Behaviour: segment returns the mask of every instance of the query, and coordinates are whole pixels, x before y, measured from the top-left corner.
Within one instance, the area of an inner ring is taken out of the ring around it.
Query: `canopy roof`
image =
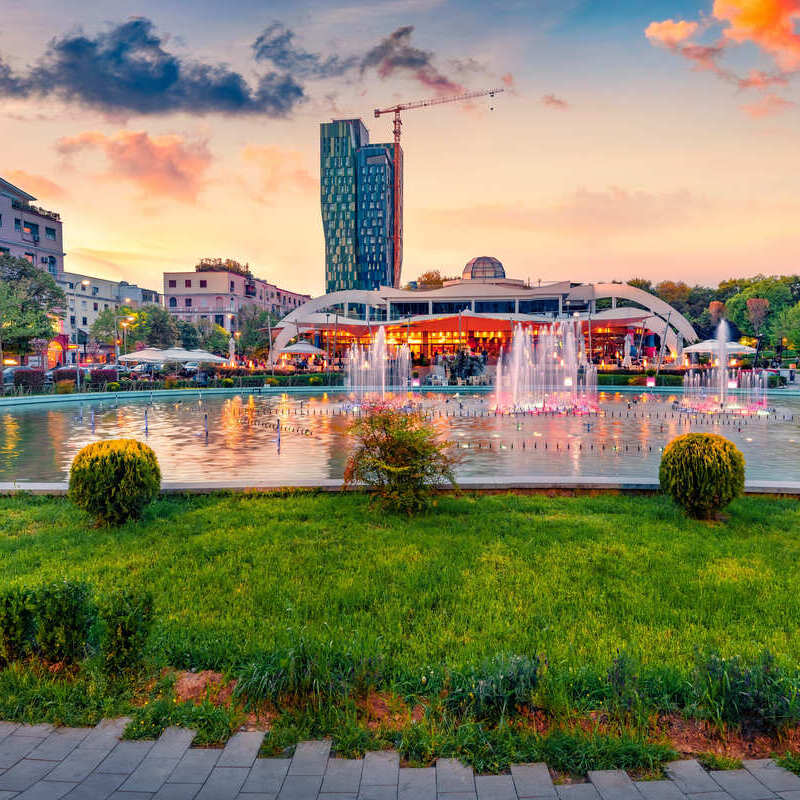
[[[123,362],[150,363],[185,363],[189,362],[212,363],[226,363],[225,359],[203,350],[188,350],[181,348],[173,348],[162,350],[155,348],[148,348],[121,356],[119,360]]]
[[[719,354],[719,342],[716,340],[705,340],[684,348],[682,353],[687,354],[695,353],[702,354]],[[725,350],[729,354],[755,354],[756,349],[736,342],[727,342]]]
[[[326,355],[325,351],[305,341],[301,341],[283,348],[281,351],[283,353],[299,355]]]

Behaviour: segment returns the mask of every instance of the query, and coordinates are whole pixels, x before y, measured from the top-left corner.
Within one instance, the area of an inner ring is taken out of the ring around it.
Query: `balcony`
[[[12,208],[36,215],[56,222],[61,222],[60,215],[56,212],[47,210],[16,199],[12,199]]]

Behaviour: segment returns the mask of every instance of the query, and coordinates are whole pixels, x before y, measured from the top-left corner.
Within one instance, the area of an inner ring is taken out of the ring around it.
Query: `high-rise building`
[[[370,144],[368,132],[360,118],[323,123],[320,127],[321,207],[326,253],[325,293],[351,289],[371,289],[399,285],[401,258],[395,259],[393,240],[394,230],[394,143]],[[400,151],[400,183],[402,188],[402,151]],[[402,200],[398,229],[402,232]]]

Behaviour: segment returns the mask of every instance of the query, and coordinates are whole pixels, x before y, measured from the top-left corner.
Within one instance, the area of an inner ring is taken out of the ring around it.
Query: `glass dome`
[[[486,256],[480,256],[472,259],[465,265],[462,276],[463,280],[474,280],[501,279],[505,278],[505,271],[503,265],[497,258]]]

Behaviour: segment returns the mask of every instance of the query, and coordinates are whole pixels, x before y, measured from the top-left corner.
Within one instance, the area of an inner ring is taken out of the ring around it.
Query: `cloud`
[[[64,200],[68,194],[62,186],[45,177],[17,169],[13,169],[4,173],[10,182],[28,192],[48,202]]]
[[[713,8],[713,16],[721,22],[728,23],[724,31],[725,38],[735,43],[752,42],[774,57],[779,67],[784,70],[794,70],[800,67],[800,37],[795,29],[796,22],[800,19],[800,0],[715,0]]]
[[[256,197],[262,202],[267,201],[286,190],[294,190],[310,192],[318,189],[319,183],[304,166],[302,154],[295,151],[289,151],[273,146],[251,145],[246,146],[241,153],[242,157],[254,171],[258,186]]]
[[[360,69],[362,74],[369,69],[375,69],[381,78],[387,78],[397,73],[408,75],[424,86],[440,94],[458,93],[464,91],[464,87],[438,70],[433,62],[435,56],[432,52],[420,49],[410,44],[414,27],[409,25],[398,28],[365,54],[360,63]]]
[[[569,108],[569,103],[565,100],[551,93],[549,93],[542,96],[541,101],[545,106],[558,110],[564,110]]]
[[[62,155],[69,156],[87,150],[98,150],[105,155],[109,166],[107,175],[112,178],[131,181],[150,195],[165,196],[184,202],[194,201],[204,185],[204,176],[213,159],[204,141],[188,142],[177,134],[151,137],[147,132],[121,131],[111,136],[95,131],[87,131],[76,136],[61,138],[57,144],[57,149]]]
[[[645,34],[650,40],[666,46],[672,47],[690,38],[698,30],[698,23],[692,21],[668,19],[660,22],[651,22],[645,30]]]
[[[797,104],[773,93],[769,93],[755,103],[743,105],[742,110],[753,118],[760,118],[785,111]]]
[[[25,74],[15,74],[0,60],[0,95],[13,97],[56,96],[109,113],[127,113],[150,114],[173,112],[243,114],[261,114],[272,117],[284,117],[305,98],[303,87],[288,73],[270,72],[261,76],[254,87],[239,73],[222,64],[212,64],[182,58],[166,49],[166,40],[156,32],[152,22],[145,18],[136,18],[117,25],[92,37],[81,32],[53,39],[39,62]]]
[[[279,22],[273,22],[257,39],[253,45],[255,60],[269,60],[278,68],[299,77],[323,78],[338,77],[354,69],[359,60],[353,56],[344,59],[334,55],[323,59],[319,54],[308,52],[294,46],[293,41],[295,33]]]

